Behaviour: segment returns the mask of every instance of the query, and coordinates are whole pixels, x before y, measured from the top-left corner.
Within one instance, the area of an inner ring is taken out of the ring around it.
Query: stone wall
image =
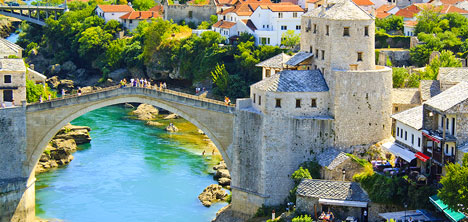
[[[232,181],[233,194],[246,193],[251,195],[233,195],[233,210],[249,209],[252,215],[262,204],[269,205],[277,205],[283,202],[288,195],[293,186],[293,182],[290,176],[304,161],[313,160],[315,155],[322,152],[333,144],[333,119],[305,117],[301,118],[287,117],[277,114],[264,115],[252,107],[237,110],[234,122],[234,131],[232,149],[232,165],[231,169]]]
[[[335,135],[335,147],[346,147],[365,144],[372,144],[391,136],[392,95],[392,69],[385,67],[380,67],[376,70],[354,71],[333,71],[336,86],[334,91]]]
[[[204,21],[209,21],[211,15],[216,15],[216,7],[214,4],[204,5],[196,5],[176,4],[170,5],[164,4],[164,20],[172,20],[177,23],[183,20],[187,23],[192,22],[198,24]]]
[[[380,49],[378,61],[378,65],[386,66],[386,62],[388,57],[392,63],[393,66],[401,67],[404,66],[409,66],[411,65],[410,61],[410,57],[409,50],[388,50]]]

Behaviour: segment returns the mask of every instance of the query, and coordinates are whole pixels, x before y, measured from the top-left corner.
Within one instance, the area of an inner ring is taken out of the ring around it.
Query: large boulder
[[[59,80],[58,76],[54,76],[50,77],[50,78],[46,80],[47,85],[48,84],[50,88],[57,89],[58,85],[60,84],[60,80]]]
[[[71,61],[67,61],[61,65],[61,70],[65,72],[74,72],[77,68],[77,66]]]
[[[216,171],[215,178],[215,179],[222,178],[231,178],[230,175],[229,171],[226,169],[219,169]]]
[[[164,129],[168,132],[176,132],[180,130],[175,126],[176,125],[171,124],[169,125]]]
[[[144,124],[151,126],[156,126],[157,127],[162,126],[165,124],[155,121],[148,121]]]
[[[176,119],[180,118],[180,116],[176,114],[172,113],[173,114],[170,114],[164,117],[164,119]]]
[[[57,87],[58,93],[59,91],[60,93],[63,88],[66,92],[70,92],[74,87],[74,82],[71,80],[60,80],[60,81]]]
[[[50,65],[48,69],[49,69],[49,73],[53,75],[57,75],[61,72],[62,68],[61,70],[61,65],[59,64],[52,64],[54,65]]]
[[[218,165],[213,166],[213,169],[216,170],[227,169],[227,166],[225,162],[223,161],[222,161],[217,164]]]
[[[227,197],[227,193],[222,189],[222,186],[215,184],[211,184],[203,190],[203,191],[198,197],[198,198],[203,205],[207,207],[211,206],[212,203],[216,201],[220,201],[225,199]]]
[[[218,180],[218,184],[222,186],[226,186],[230,185],[231,181],[231,180],[230,178],[222,177],[224,178],[219,178]]]
[[[91,131],[90,127],[84,126],[76,126],[69,124],[63,128],[58,132],[54,138],[59,139],[65,139],[70,140],[70,139],[74,140],[77,144],[89,143],[91,140],[91,138],[89,134],[89,131]]]
[[[151,105],[147,104],[140,104],[135,111],[132,112],[132,114],[137,115],[137,118],[141,120],[150,120],[155,119],[158,114],[159,114],[159,110],[155,107]]]
[[[110,73],[109,73],[108,77],[114,80],[115,81],[119,81],[127,77],[128,75],[129,77],[129,71],[126,69],[118,69],[114,71]]]

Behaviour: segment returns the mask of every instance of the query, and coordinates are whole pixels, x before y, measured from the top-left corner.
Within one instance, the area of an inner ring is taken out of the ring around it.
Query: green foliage
[[[300,34],[295,34],[295,31],[293,30],[287,30],[289,31],[284,32],[281,37],[281,45],[285,45],[284,46],[289,48],[292,49],[298,45],[299,45],[300,41]]]
[[[399,16],[395,16],[394,15],[381,19],[377,18],[375,21],[376,28],[379,28],[385,30],[387,33],[391,31],[403,31],[403,17]]]
[[[410,42],[410,38],[409,36],[391,35],[381,31],[376,31],[375,36],[376,48],[409,48]]]
[[[226,200],[226,202],[230,204],[232,200],[232,194],[228,194],[230,195],[227,195]]]
[[[51,98],[56,98],[56,92],[51,91],[49,87],[41,84],[35,84],[34,81],[27,79],[26,82],[26,98],[28,103],[36,102],[39,101],[41,95],[43,99],[43,101],[47,100],[49,95],[51,95]]]
[[[292,220],[292,222],[313,222],[312,218],[310,217],[312,216],[306,215],[299,215],[301,216],[294,217]]]
[[[453,52],[447,50],[443,50],[440,55],[440,56],[433,59],[430,64],[426,66],[426,70],[425,71],[421,73],[423,79],[436,80],[439,70],[440,67],[461,67],[462,65],[461,61],[457,59],[453,53]]]
[[[302,179],[312,179],[312,178],[308,169],[305,169],[301,167],[299,169],[294,172],[291,176],[291,177],[294,181],[296,185],[298,185]]]
[[[286,206],[284,205],[272,206],[268,206],[261,204],[263,205],[259,208],[257,210],[254,216],[255,217],[271,216],[273,210],[275,211],[276,215],[280,215],[281,213],[285,211]]]
[[[390,58],[387,57],[386,66],[391,67],[393,66],[391,61]]]
[[[226,92],[228,88],[229,78],[229,74],[226,70],[224,64],[221,65],[217,64],[214,71],[211,72],[213,84],[214,83],[218,89],[222,94],[226,94]]]
[[[210,21],[202,21],[200,25],[196,28],[199,29],[211,29],[212,25],[214,25],[217,21],[218,19],[216,15],[211,15],[210,17]]]
[[[312,161],[307,161],[301,164],[300,167],[301,167],[308,170],[310,174],[311,178],[317,179],[321,178],[321,174],[320,173],[321,169],[321,165],[315,159]]]
[[[451,163],[446,166],[446,175],[441,178],[440,183],[442,184],[442,188],[438,192],[439,198],[453,210],[466,210],[464,209],[468,204],[468,155],[466,152],[463,157],[462,164],[456,163],[455,164]]]
[[[359,158],[352,154],[347,153],[346,155],[350,157],[352,160],[356,162],[363,167],[365,167],[365,166],[370,164],[367,160]]]
[[[157,3],[153,0],[133,0],[132,3],[134,10],[142,11],[146,11],[151,8],[155,6],[156,4]]]
[[[280,218],[277,218],[273,219],[269,219],[265,222],[277,222],[284,221]]]

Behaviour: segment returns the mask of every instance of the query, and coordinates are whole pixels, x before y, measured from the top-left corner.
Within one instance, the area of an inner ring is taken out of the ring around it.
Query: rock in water
[[[166,119],[176,119],[180,117],[176,114],[172,113],[173,114],[170,114],[163,118]]]
[[[148,121],[144,124],[151,126],[160,126],[164,125],[164,124],[154,121]]]
[[[227,196],[227,193],[223,190],[221,186],[216,184],[211,184],[203,190],[203,191],[198,197],[202,204],[207,207],[211,206],[212,203],[216,201],[224,200]]]
[[[91,131],[90,127],[84,126],[76,126],[69,124],[63,128],[55,135],[54,139],[73,139],[76,143],[77,144],[89,143],[91,140],[91,138],[89,134],[89,131]]]
[[[159,110],[153,106],[148,104],[140,104],[135,111],[132,112],[132,114],[137,115],[137,118],[141,120],[151,120],[155,118],[159,113]]]
[[[178,130],[178,128],[174,125],[168,125],[165,130],[168,132],[177,132]]]
[[[231,179],[229,178],[223,177],[218,179],[218,184],[222,186],[226,186],[230,185]]]
[[[213,166],[213,168],[214,170],[227,169],[227,166],[224,161],[222,161],[218,163],[218,165]]]

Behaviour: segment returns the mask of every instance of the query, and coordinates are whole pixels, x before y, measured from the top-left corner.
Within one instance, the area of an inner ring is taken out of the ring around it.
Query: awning
[[[429,198],[431,203],[436,206],[437,209],[441,211],[453,222],[457,222],[465,218],[465,216],[463,213],[451,210],[447,205],[443,203],[443,201],[439,199],[437,195],[435,195],[430,197]]]
[[[437,143],[440,143],[441,142],[440,139],[435,136],[433,136],[429,135],[429,132],[425,130],[422,130],[422,135],[425,136],[431,140]]]
[[[388,149],[389,151],[395,155],[400,157],[409,163],[410,162],[414,159],[416,158],[414,153],[402,147],[396,143],[389,142],[382,145],[382,146]]]
[[[426,155],[420,152],[418,152],[415,154],[415,158],[416,157],[424,162],[425,162],[431,158]]]
[[[356,201],[340,200],[325,199],[319,198],[319,204],[337,206],[341,206],[354,207],[358,207],[363,208],[367,207],[367,202]]]

